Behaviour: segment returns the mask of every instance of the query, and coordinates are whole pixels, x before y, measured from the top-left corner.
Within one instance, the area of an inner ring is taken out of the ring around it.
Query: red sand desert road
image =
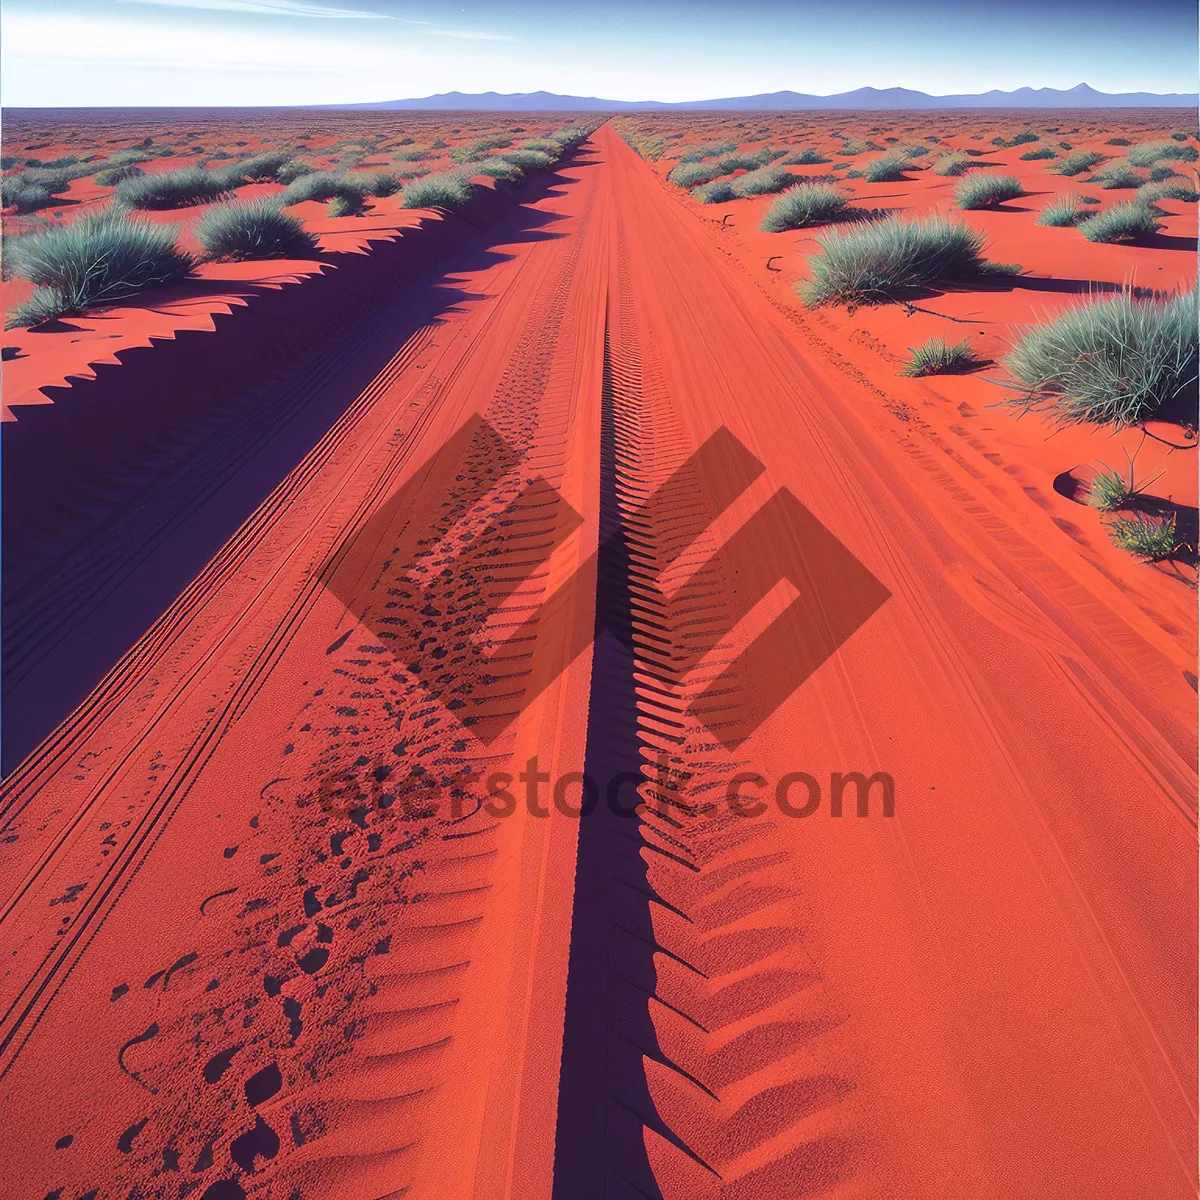
[[[1043,544],[1001,467],[896,441],[877,393],[834,364],[715,249],[607,126],[542,204],[566,218],[468,282],[477,300],[416,335],[87,703],[5,783],[1,1091],[8,1129],[0,1171],[14,1195],[387,1196],[1194,1196],[1194,724],[1187,649],[1092,566]],[[427,812],[394,782],[518,771],[535,753],[545,773],[641,771],[638,817],[549,815]],[[841,647],[788,696],[812,633],[836,625],[844,604],[812,539],[759,523],[784,491],[822,523],[890,594]],[[705,810],[737,771],[750,802],[802,771],[826,789],[812,817]],[[832,772],[893,776],[896,815],[884,817],[877,789],[867,816],[829,814]],[[456,633],[502,596],[489,628],[507,654],[483,667]],[[748,464],[738,479],[695,455],[711,436],[736,438]],[[520,459],[454,435],[478,412]],[[498,737],[460,719],[473,709],[522,712]],[[485,569],[461,547],[497,525],[505,538]],[[429,657],[402,660],[388,647],[428,638]],[[568,664],[571,648],[595,626],[609,631]],[[788,637],[754,643],[777,620]]]

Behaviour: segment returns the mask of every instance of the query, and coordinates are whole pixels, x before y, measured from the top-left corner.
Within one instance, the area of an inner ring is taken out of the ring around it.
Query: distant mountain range
[[[427,97],[335,106],[356,109],[397,110],[532,111],[669,111],[699,109],[726,110],[907,110],[967,108],[1062,108],[1197,107],[1198,94],[1102,93],[1083,83],[1067,90],[1025,87],[1010,91],[993,90],[982,94],[936,96],[903,88],[878,89],[867,87],[826,97],[786,91],[747,96],[673,103],[654,101],[614,101],[597,98],[562,95],[542,91],[516,94],[449,92]]]

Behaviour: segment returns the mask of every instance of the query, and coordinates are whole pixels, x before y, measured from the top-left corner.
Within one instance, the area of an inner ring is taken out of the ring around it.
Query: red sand
[[[896,816],[733,819],[645,812],[625,840],[641,891],[613,882],[595,1038],[601,1069],[588,1083],[603,1126],[557,1130],[559,1165],[599,1152],[593,1195],[642,1193],[627,1130],[664,1197],[1181,1197],[1195,1194],[1195,783],[1194,598],[1184,582],[1113,552],[1091,513],[1054,492],[1052,476],[1100,453],[1094,434],[1057,438],[990,408],[980,379],[899,380],[896,349],[943,329],[936,319],[889,311],[813,317],[790,300],[798,257],[771,283],[753,200],[733,206],[735,231],[710,229],[606,126],[538,208],[563,219],[455,282],[474,297],[417,334],[91,697],[4,785],[1,872],[5,902],[1,1090],[9,1128],[0,1170],[21,1197],[177,1193],[185,1183],[217,1196],[548,1197],[552,1182],[578,822],[561,815],[407,819],[376,810],[346,815],[414,761],[439,775],[519,769],[534,753],[551,774],[581,769],[596,712],[588,712],[590,653],[578,657],[500,739],[484,747],[390,657],[368,618],[405,547],[448,532],[450,493],[418,468],[476,411],[529,458],[498,484],[507,497],[540,472],[585,519],[505,611],[523,617],[596,549],[603,412],[615,420],[617,495],[625,513],[722,425],[767,468],[697,546],[705,554],[786,487],[884,584],[891,598],[735,751],[724,751],[654,680],[655,646],[679,645],[741,593],[770,592],[718,651],[727,659],[783,609],[783,542],[733,556],[701,611],[651,613],[636,596],[638,749],[648,762],[660,751],[702,783],[748,767],[773,782],[789,772],[886,771],[896,779]],[[1121,248],[1079,248],[1073,230],[1032,231],[1021,213],[981,218],[1029,267],[1100,280],[1160,263]],[[589,591],[536,623],[510,669],[553,675],[573,630],[592,628]],[[1001,329],[1031,313],[1017,291],[949,295],[923,305]],[[415,500],[351,546],[336,572],[353,616],[318,579],[322,563],[402,484],[415,480]],[[768,661],[735,682],[721,704],[742,722],[790,667]],[[642,563],[666,555],[682,517],[669,509],[630,529]],[[513,686],[450,660],[445,685],[476,699]],[[450,571],[446,601],[469,612],[478,587]],[[334,776],[347,794],[333,816],[321,811],[321,781]],[[518,568],[527,542],[514,532],[493,575]],[[548,538],[554,512],[531,508],[524,531]],[[646,917],[652,937],[627,937],[626,908]],[[468,460],[463,478],[486,480],[488,460]],[[694,498],[720,491],[722,479],[699,476]]]

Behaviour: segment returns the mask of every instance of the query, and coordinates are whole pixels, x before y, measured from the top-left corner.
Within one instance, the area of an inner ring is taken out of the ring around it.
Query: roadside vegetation
[[[32,297],[10,315],[9,326],[27,326],[60,317],[77,315],[140,291],[178,282],[191,272],[195,261],[178,245],[178,232],[173,226],[156,224],[132,217],[114,206],[41,231],[9,239],[5,245],[6,270],[37,285]]]
[[[1195,407],[1198,364],[1198,295],[1194,289],[1166,300],[1138,300],[1127,293],[1081,303],[1052,319],[1029,329],[1021,336],[1003,363],[1015,381],[1008,386],[1017,393],[1009,402],[1023,411],[1039,411],[1056,423],[1105,425],[1119,428],[1134,425],[1176,405],[1186,404],[1190,413]]]
[[[278,201],[272,198],[260,198],[252,200],[228,202],[211,207],[195,225],[194,232],[209,259],[239,261],[275,258],[311,258],[318,247],[316,237],[305,230],[300,219],[282,211]]]
[[[992,263],[983,258],[985,235],[962,222],[936,215],[923,218],[887,217],[879,221],[816,235],[822,253],[809,259],[812,278],[800,286],[801,295],[810,308],[828,304],[864,305],[889,303],[923,291],[935,284],[969,282],[996,275],[1017,273],[1018,267]]]
[[[975,355],[968,339],[950,346],[942,337],[931,337],[921,345],[910,349],[910,360],[900,373],[909,377],[969,373],[985,363]]]
[[[760,228],[766,232],[781,232],[834,222],[846,218],[853,210],[849,210],[850,196],[833,185],[801,183],[782,193],[762,219]]]

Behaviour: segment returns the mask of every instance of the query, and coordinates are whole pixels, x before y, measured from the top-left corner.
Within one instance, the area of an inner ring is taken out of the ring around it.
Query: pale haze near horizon
[[[1084,81],[1101,91],[1196,91],[1195,37],[1181,46],[1179,8],[1173,2],[1143,5],[1127,28],[1120,7],[1049,7],[1041,31],[1012,6],[954,8],[934,0],[909,5],[871,0],[749,0],[742,5],[623,3],[552,5],[539,0],[503,5],[482,0],[466,5],[372,0],[4,0],[0,13],[1,101],[5,106],[278,105],[356,103],[453,91],[552,92],[617,100],[695,100],[785,90],[827,94],[863,87],[907,87],[937,95],[1022,86],[1068,88]],[[1060,29],[1069,16],[1079,21],[1078,36],[1064,40]],[[955,54],[945,29],[967,44]]]

